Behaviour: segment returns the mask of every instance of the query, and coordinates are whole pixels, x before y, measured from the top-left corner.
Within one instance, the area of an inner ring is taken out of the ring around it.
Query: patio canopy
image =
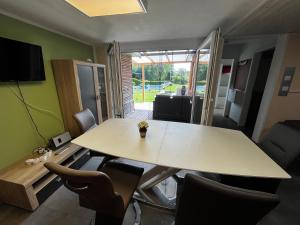
[[[141,52],[136,52],[131,54],[132,56],[132,62],[135,64],[152,64],[181,63],[189,63],[193,61],[194,56],[196,52],[195,50],[178,50],[176,51],[161,51]],[[207,64],[209,60],[209,50],[204,50],[201,58],[200,60],[204,63],[202,64]]]
[[[132,63],[137,65],[141,65],[142,100],[143,102],[145,98],[145,66],[149,65],[174,64],[184,63],[185,64],[189,64],[190,68],[190,75],[188,81],[188,90],[192,91],[191,90],[192,86],[192,69],[195,62],[196,50],[179,50],[175,51],[163,51],[139,52],[129,53],[132,57]],[[202,49],[200,53],[199,58],[198,64],[208,64],[210,55],[209,49]]]

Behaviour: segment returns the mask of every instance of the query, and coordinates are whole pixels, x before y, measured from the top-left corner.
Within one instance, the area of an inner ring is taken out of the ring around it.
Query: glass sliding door
[[[206,125],[210,126],[212,124],[213,114],[216,96],[218,80],[219,76],[220,64],[221,56],[223,48],[223,39],[221,38],[221,34],[220,29],[212,32],[203,42],[197,50],[196,60],[194,64],[193,72],[192,87],[193,91],[191,121],[193,123]]]
[[[207,78],[208,66],[210,55],[210,49],[202,49],[197,51],[197,55],[194,66],[192,87],[193,91],[192,119],[192,123],[199,124],[201,123],[201,119],[203,103],[206,91]]]

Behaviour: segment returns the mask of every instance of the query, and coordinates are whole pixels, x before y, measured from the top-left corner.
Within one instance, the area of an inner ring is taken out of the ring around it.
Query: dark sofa
[[[192,97],[188,96],[177,96],[161,95],[157,95],[154,102],[153,103],[153,119],[158,120],[162,120],[178,122],[183,122],[188,123],[190,122],[192,103]],[[196,115],[193,122],[196,123],[200,123],[202,109],[203,99],[200,98],[200,96],[196,96],[195,103],[196,110],[195,111],[195,115]]]

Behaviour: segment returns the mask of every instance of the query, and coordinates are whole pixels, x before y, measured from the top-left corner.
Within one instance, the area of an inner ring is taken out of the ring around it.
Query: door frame
[[[224,66],[230,66],[231,68],[229,75],[229,79],[226,89],[227,87],[226,91],[225,102],[224,108],[222,114],[224,117],[226,116],[228,111],[229,111],[229,104],[228,98],[230,86],[231,81],[232,77],[235,60],[233,59],[223,59],[222,57],[220,65],[220,73],[217,86],[217,90],[216,97],[218,97],[219,90],[221,82],[221,80],[223,73],[222,71]],[[217,102],[215,100],[215,107]]]
[[[193,70],[193,79],[192,83],[193,87],[192,100],[191,123],[194,119],[195,100],[196,86],[197,75],[198,67],[199,55],[201,54],[201,50],[209,46],[210,50],[210,55],[206,79],[207,83],[205,92],[204,97],[201,118],[201,124],[211,126],[213,118],[213,114],[215,102],[218,81],[220,73],[220,66],[224,40],[221,35],[221,29],[219,28],[210,33],[201,44],[198,48],[196,54],[196,59]]]

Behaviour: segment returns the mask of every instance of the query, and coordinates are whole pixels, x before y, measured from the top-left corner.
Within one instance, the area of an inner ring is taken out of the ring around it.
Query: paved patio
[[[134,119],[146,120],[150,120],[153,119],[153,102],[145,102],[143,103],[135,103],[134,106],[135,109],[134,112],[133,112],[127,116],[127,118]]]
[[[134,106],[135,110],[149,110],[153,111],[153,102],[145,102],[143,103],[134,103]]]
[[[147,120],[152,120],[153,118],[153,113],[152,115],[153,111],[151,110],[135,110],[135,111],[128,115],[127,118],[132,119]]]

